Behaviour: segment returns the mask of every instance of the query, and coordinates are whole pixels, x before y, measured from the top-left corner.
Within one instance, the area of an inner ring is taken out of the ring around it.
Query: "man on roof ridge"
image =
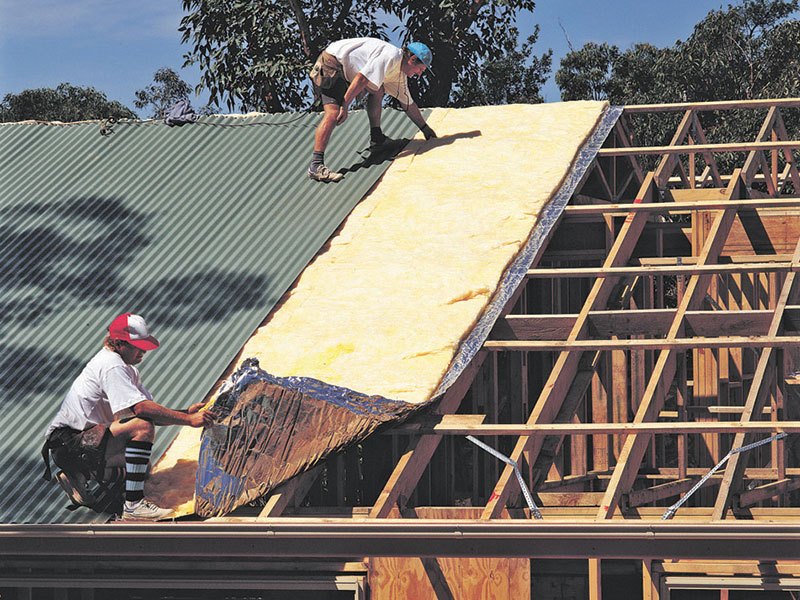
[[[74,505],[92,506],[95,500],[86,488],[87,481],[91,478],[107,483],[124,466],[125,495],[122,519],[159,520],[172,513],[144,499],[144,483],[147,475],[154,438],[156,425],[187,425],[193,427],[211,426],[214,414],[202,410],[203,403],[194,404],[185,411],[176,411],[154,402],[152,394],[142,385],[138,369],[134,366],[142,361],[145,352],[158,348],[160,344],[150,333],[144,319],[137,314],[125,313],[116,317],[109,326],[103,347],[89,362],[73,383],[63,400],[59,410],[47,428],[43,455],[45,462],[45,479],[50,479],[49,454],[61,470],[55,477]]]
[[[315,132],[314,149],[311,162],[308,169],[308,176],[313,180],[325,182],[336,182],[342,179],[342,174],[330,170],[324,163],[324,153],[335,126],[343,124],[347,118],[349,105],[363,92],[367,92],[367,112],[370,125],[370,152],[390,147],[394,141],[384,135],[380,127],[383,95],[387,94],[397,99],[410,119],[419,127],[427,140],[437,137],[435,133],[427,124],[409,91],[407,77],[416,77],[431,67],[432,53],[426,45],[420,42],[414,42],[402,49],[382,40],[371,38],[352,38],[338,41],[331,44],[321,53],[310,73],[315,95],[322,102],[323,116]]]

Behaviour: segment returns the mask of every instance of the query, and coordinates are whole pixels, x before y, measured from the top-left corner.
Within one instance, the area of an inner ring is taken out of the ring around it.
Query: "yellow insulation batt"
[[[583,143],[592,132],[607,104],[600,101],[432,110],[428,122],[440,138],[426,142],[418,135],[396,159],[373,190],[354,210],[239,353],[238,363],[249,357],[258,357],[261,368],[276,376],[305,376],[365,393],[418,404],[429,400],[449,366],[462,339],[469,334],[500,282],[505,270],[532,233],[544,205],[557,192]],[[184,515],[193,512],[192,496],[201,432],[185,428],[152,472],[146,491],[149,498]]]

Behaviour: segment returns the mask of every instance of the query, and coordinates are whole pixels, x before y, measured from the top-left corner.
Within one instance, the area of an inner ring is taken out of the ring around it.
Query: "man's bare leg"
[[[331,172],[324,164],[324,153],[337,122],[337,118],[339,111],[339,106],[335,104],[325,104],[323,107],[323,116],[315,131],[314,152],[311,163],[308,170],[309,177],[316,180],[326,182],[332,182],[339,181],[343,176],[339,173]]]

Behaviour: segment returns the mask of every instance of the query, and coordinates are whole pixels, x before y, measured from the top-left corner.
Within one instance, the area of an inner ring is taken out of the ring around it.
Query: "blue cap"
[[[413,42],[407,45],[408,51],[412,53],[428,68],[430,68],[433,58],[432,53],[428,46],[420,42]]]

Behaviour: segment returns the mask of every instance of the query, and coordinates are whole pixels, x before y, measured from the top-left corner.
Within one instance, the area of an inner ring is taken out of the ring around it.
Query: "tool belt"
[[[309,76],[315,86],[323,90],[330,89],[339,78],[344,78],[343,67],[336,57],[324,51],[318,56],[318,58],[311,70]]]
[[[84,431],[80,431],[67,427],[61,427],[51,432],[44,444],[41,451],[45,468],[42,479],[50,480],[52,476],[49,459],[51,456],[55,465],[67,472],[82,472],[88,480],[93,477],[98,481],[102,481],[105,468],[105,450],[110,433],[107,425],[96,425]]]

